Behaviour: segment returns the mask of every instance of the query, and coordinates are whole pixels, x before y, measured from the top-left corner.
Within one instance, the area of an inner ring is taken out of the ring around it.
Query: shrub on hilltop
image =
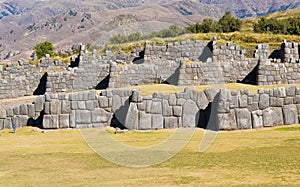
[[[55,55],[54,50],[55,48],[50,41],[46,40],[48,41],[41,42],[43,43],[38,43],[34,48],[34,50],[38,58],[39,59],[46,56],[46,54],[49,54],[52,58]]]

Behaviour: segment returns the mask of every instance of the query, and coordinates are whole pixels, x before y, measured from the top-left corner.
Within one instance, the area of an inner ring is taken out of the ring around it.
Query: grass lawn
[[[16,134],[12,134],[9,129],[0,131],[0,186],[176,186],[273,186],[277,185],[284,186],[300,186],[300,125],[294,125],[269,129],[227,132],[220,132],[216,140],[207,152],[203,153],[198,152],[200,141],[203,135],[204,130],[198,129],[189,143],[179,154],[164,163],[146,168],[131,168],[115,165],[105,160],[92,151],[82,138],[79,130],[62,130],[43,132],[33,131],[31,127],[18,129]],[[164,130],[148,132],[130,132],[122,134],[110,134],[115,138],[128,145],[147,146],[154,144],[170,136],[173,130]]]

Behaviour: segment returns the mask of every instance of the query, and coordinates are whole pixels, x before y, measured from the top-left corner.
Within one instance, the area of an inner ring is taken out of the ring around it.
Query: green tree
[[[50,56],[54,56],[55,53],[54,52],[55,47],[53,46],[51,42],[47,40],[48,41],[45,41],[36,45],[34,48],[36,54],[39,59],[46,56],[46,54],[49,54]]]
[[[214,32],[215,28],[214,30],[215,25],[214,21],[211,19],[204,19],[202,23],[202,32],[205,33]]]
[[[236,18],[232,15],[230,11],[226,11],[223,17],[220,18],[217,24],[221,31],[225,33],[238,31],[240,30],[242,25],[242,21],[240,19]]]
[[[266,33],[281,34],[300,35],[300,21],[299,17],[293,17],[286,19],[277,19],[273,18],[267,19],[264,17],[263,17],[252,27],[254,27],[254,31],[258,33]]]

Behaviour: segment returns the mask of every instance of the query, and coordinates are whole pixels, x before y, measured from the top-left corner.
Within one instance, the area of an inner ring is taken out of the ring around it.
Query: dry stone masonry
[[[237,91],[208,89],[202,92],[188,89],[181,93],[167,94],[156,93],[148,96],[142,96],[138,90],[121,90],[117,88],[154,83],[164,83],[181,86],[222,84],[236,82],[264,85],[291,84],[300,83],[299,48],[298,43],[284,41],[280,49],[269,54],[269,45],[260,43],[254,53],[254,58],[245,58],[246,51],[239,46],[231,43],[217,44],[216,38],[209,42],[188,40],[179,42],[170,42],[164,46],[150,45],[147,41],[144,48],[139,44],[132,53],[126,54],[121,51],[118,55],[114,55],[108,50],[104,56],[99,56],[94,49],[90,55],[83,44],[77,57],[72,57],[70,64],[64,64],[60,61],[54,61],[47,55],[38,66],[32,65],[24,61],[19,61],[16,65],[0,66],[0,99],[5,99],[33,95],[38,95],[33,104],[25,104],[0,110],[0,128],[11,128],[12,124],[19,126],[32,125],[47,129],[68,128],[82,128],[101,127],[109,125],[123,128],[140,130],[185,127],[200,127],[215,130],[229,130],[259,128],[299,122],[300,98],[300,90],[294,86],[269,90],[260,89],[257,93],[250,93],[246,90]],[[100,94],[95,90],[103,90]]]
[[[98,94],[95,90],[78,92],[73,94],[47,94],[37,97],[33,104],[22,104],[16,107],[0,111],[0,128],[11,128],[12,124],[16,124],[19,127],[29,125],[34,125],[47,129],[70,128],[95,128],[107,126],[111,126],[136,130],[162,129],[167,128],[194,127],[210,128],[216,130],[226,130],[251,129],[281,125],[298,124],[300,111],[300,89],[293,86],[286,88],[282,87],[270,90],[259,89],[258,93],[251,93],[246,90],[231,91],[224,89],[219,90],[209,89],[199,92],[186,88],[184,92],[171,94],[153,93],[155,94],[142,97],[139,90],[105,90]]]

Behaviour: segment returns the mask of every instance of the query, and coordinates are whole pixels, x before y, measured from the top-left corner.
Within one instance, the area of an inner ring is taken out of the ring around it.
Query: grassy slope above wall
[[[201,40],[210,41],[214,35],[218,38],[218,43],[222,43],[231,42],[241,45],[245,49],[249,49],[250,51],[254,51],[256,46],[261,43],[266,43],[270,45],[270,50],[279,49],[282,42],[285,39],[290,42],[296,42],[300,43],[300,36],[292,35],[283,35],[277,34],[277,35],[269,33],[261,34],[253,32],[253,25],[261,18],[256,18],[254,19],[247,19],[243,20],[242,28],[240,32],[226,33],[208,33],[190,34],[186,34],[178,37],[172,38],[154,38],[148,41],[153,44],[154,43],[158,45],[164,45],[168,42],[173,41],[180,41],[189,39],[194,40]],[[127,53],[129,53],[137,46],[136,41],[132,43],[128,43],[116,45],[117,44],[108,44],[105,49],[109,49],[116,53],[120,50],[122,50]],[[267,18],[286,19],[290,17],[300,16],[300,8],[292,10],[283,12],[279,12],[272,14],[268,15]],[[141,44],[145,41],[140,41]],[[95,47],[94,45],[90,47]]]

